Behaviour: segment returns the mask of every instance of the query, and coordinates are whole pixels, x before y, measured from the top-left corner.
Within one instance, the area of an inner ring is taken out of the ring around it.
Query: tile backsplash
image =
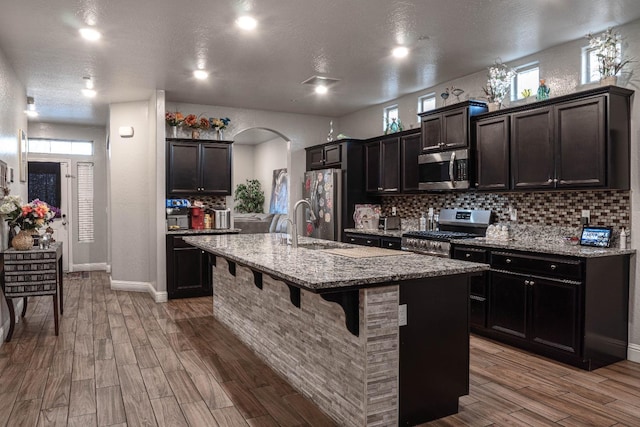
[[[586,209],[590,211],[590,224],[602,226],[610,225],[615,228],[624,227],[629,228],[631,207],[630,198],[630,191],[616,190],[589,190],[581,191],[495,193],[475,192],[453,193],[433,193],[416,195],[388,196],[382,197],[382,212],[390,216],[392,206],[397,206],[399,216],[407,218],[417,218],[431,206],[435,209],[444,208],[489,209],[494,213],[493,222],[509,222],[509,205],[517,209],[517,222],[523,224],[551,225],[569,227],[580,227],[581,210]]]
[[[205,208],[210,210],[215,208],[216,209],[221,208],[226,209],[226,200],[225,196],[206,196],[192,196],[187,198],[192,205],[197,200],[203,202]]]

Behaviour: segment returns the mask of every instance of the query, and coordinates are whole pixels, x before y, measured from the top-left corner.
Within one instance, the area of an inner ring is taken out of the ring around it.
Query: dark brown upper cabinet
[[[392,137],[385,137],[381,140],[369,142],[365,144],[365,188],[367,192],[389,194],[400,193],[400,137],[394,136]]]
[[[401,192],[404,193],[417,192],[419,189],[419,181],[418,158],[421,152],[421,134],[419,132],[413,134],[400,137],[401,145]]]
[[[420,114],[421,118],[422,146],[422,152],[439,151],[460,148],[469,146],[470,136],[470,117],[487,111],[486,103],[475,101],[465,101],[447,106]]]
[[[602,188],[626,190],[630,188],[630,98],[634,91],[614,86],[607,86],[538,102],[533,105],[524,105],[482,115],[475,122],[478,172],[477,188],[494,190],[507,188],[503,185],[509,181],[499,182],[507,170],[503,161],[505,153],[505,130],[509,136],[508,146],[510,153],[510,190]]]
[[[167,140],[167,196],[175,196],[199,194],[204,195],[231,195],[231,166],[232,146],[230,142],[213,142],[190,140]]]
[[[482,190],[505,190],[509,189],[510,166],[510,149],[509,145],[510,135],[510,121],[508,115],[481,120],[476,121],[476,142],[477,177],[476,188]]]
[[[306,151],[306,162],[307,170],[312,170],[328,168],[341,168],[342,158],[342,144],[337,143],[327,145],[310,147]]]

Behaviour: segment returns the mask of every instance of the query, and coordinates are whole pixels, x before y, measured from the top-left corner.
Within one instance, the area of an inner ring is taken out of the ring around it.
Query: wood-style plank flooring
[[[198,426],[325,426],[333,424],[312,402],[299,394],[212,317],[211,298],[176,300],[157,305],[147,294],[111,291],[106,273],[68,274],[65,284],[65,312],[58,337],[54,336],[51,298],[31,297],[25,319],[16,325],[13,341],[0,346],[0,426]],[[471,337],[471,393],[461,399],[460,413],[425,425],[442,426],[539,425],[585,426],[640,426],[640,364],[623,362],[592,372],[582,371],[477,337]]]

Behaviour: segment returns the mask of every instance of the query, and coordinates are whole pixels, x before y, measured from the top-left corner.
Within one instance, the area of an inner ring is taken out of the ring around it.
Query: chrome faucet
[[[293,214],[292,219],[287,217],[287,221],[291,223],[291,227],[292,231],[291,235],[292,237],[292,247],[297,248],[298,246],[297,218],[297,210],[300,205],[305,204],[308,206],[310,214],[310,220],[316,222],[317,218],[313,212],[311,205],[308,199],[301,199],[295,203],[293,210]]]

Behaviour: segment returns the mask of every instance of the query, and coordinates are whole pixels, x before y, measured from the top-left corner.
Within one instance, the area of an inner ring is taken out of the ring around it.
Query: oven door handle
[[[455,151],[451,153],[451,157],[449,163],[449,175],[452,186],[455,187],[454,170],[455,161],[456,155]]]

